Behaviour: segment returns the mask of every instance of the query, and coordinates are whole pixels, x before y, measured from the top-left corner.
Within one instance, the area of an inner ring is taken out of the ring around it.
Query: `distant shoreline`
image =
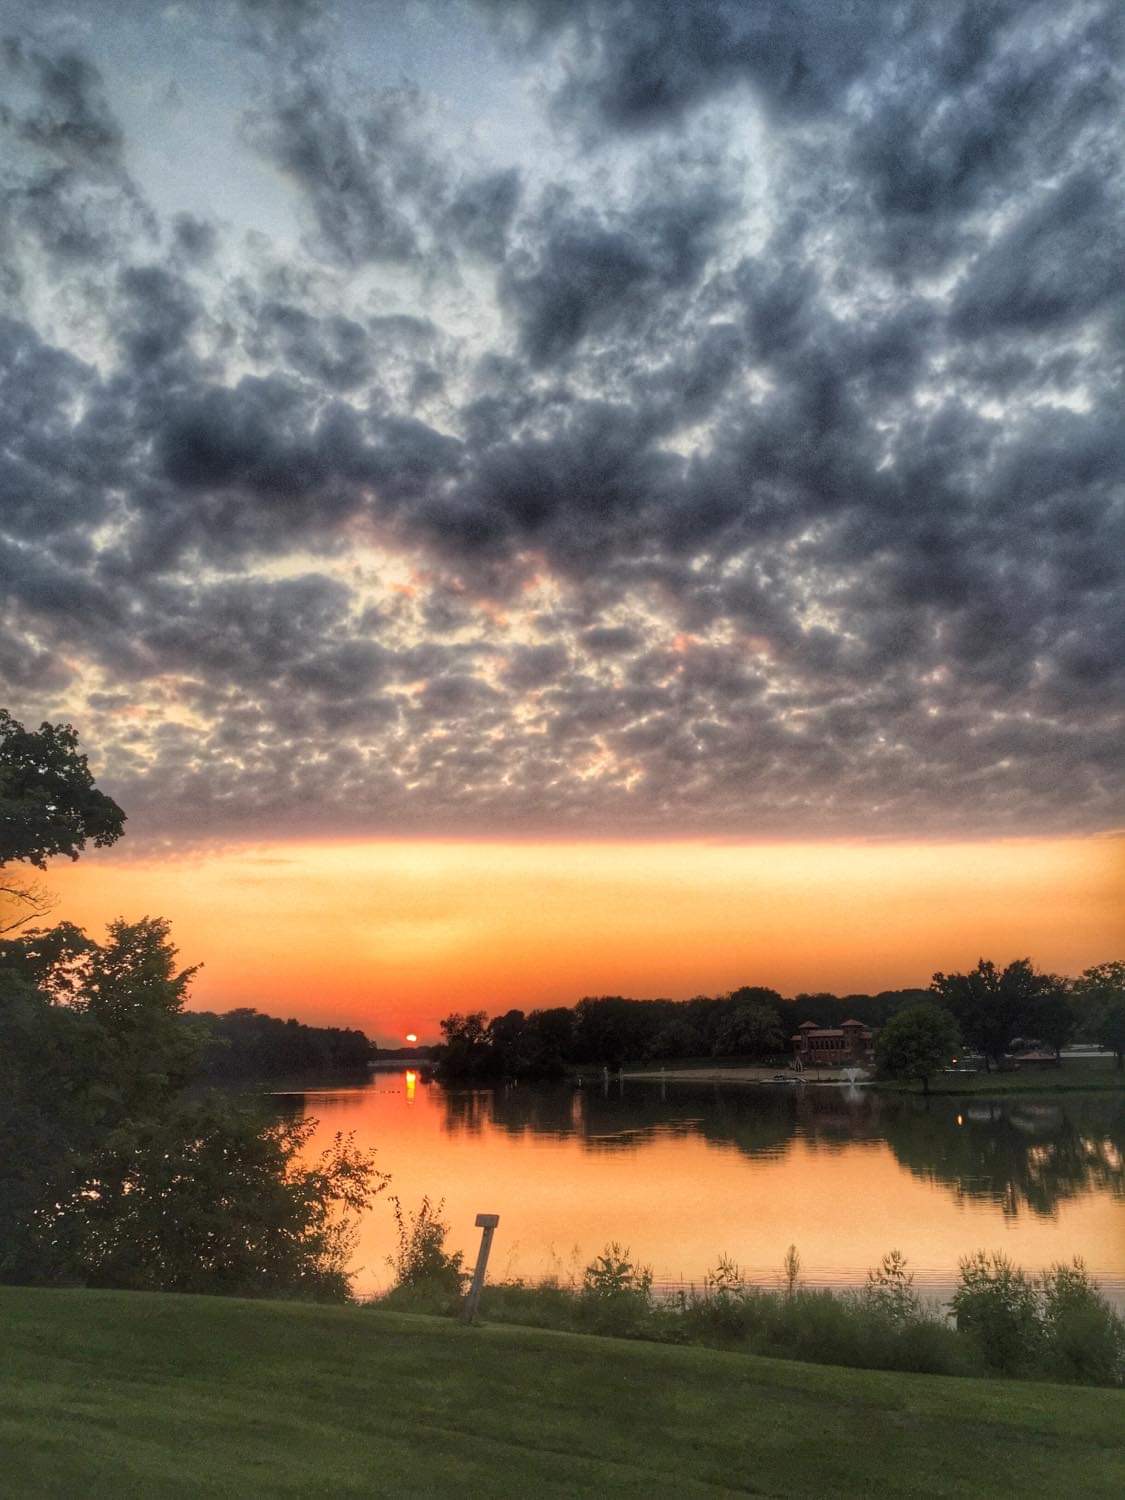
[[[1068,1058],[1058,1067],[986,1073],[982,1071],[957,1078],[947,1074],[935,1075],[930,1084],[929,1097],[1125,1091],[1125,1073],[1115,1068],[1112,1055]],[[824,1068],[799,1075],[788,1070],[783,1082],[777,1075],[785,1071],[778,1067],[725,1065],[673,1066],[630,1066],[610,1075],[611,1081],[671,1082],[755,1084],[796,1091],[806,1087],[850,1087],[842,1070]],[[869,1092],[922,1095],[920,1085],[870,1078],[856,1080],[850,1086]],[[601,1071],[583,1069],[577,1077],[586,1084],[601,1080]]]

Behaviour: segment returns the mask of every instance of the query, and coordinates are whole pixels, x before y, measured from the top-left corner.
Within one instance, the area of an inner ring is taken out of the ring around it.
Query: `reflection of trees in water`
[[[598,1086],[549,1088],[522,1086],[505,1089],[443,1092],[446,1132],[479,1134],[489,1127],[510,1135],[528,1134],[577,1139],[590,1152],[611,1152],[642,1147],[662,1138],[698,1136],[718,1148],[733,1148],[753,1157],[783,1154],[797,1136],[832,1147],[873,1139],[869,1100],[845,1101],[841,1095],[811,1097],[809,1092],[786,1089],[748,1091],[717,1086],[696,1087],[676,1085],[663,1091],[658,1083],[629,1083],[623,1092],[615,1080],[607,1092]]]
[[[441,1092],[445,1130],[450,1133],[528,1135],[575,1139],[591,1152],[634,1150],[669,1137],[697,1137],[720,1149],[734,1149],[752,1158],[782,1156],[798,1138],[814,1149],[834,1151],[886,1142],[905,1169],[962,1197],[993,1202],[1008,1216],[1024,1210],[1049,1216],[1059,1203],[1088,1192],[1111,1192],[1125,1197],[1125,1100],[1104,1096],[1051,1101],[921,1100],[824,1089],[755,1089],[628,1082],[622,1090],[615,1080],[606,1092],[600,1087],[537,1087]]]
[[[1102,1191],[1125,1197],[1125,1102],[1118,1098],[1104,1097],[1053,1102],[965,1100],[949,1103],[931,1100],[928,1109],[919,1101],[896,1101],[897,1107],[884,1113],[884,1133],[897,1159],[913,1173],[951,1189],[959,1197],[985,1199],[998,1205],[1006,1216],[1016,1216],[1022,1209],[1043,1216],[1053,1215],[1059,1204],[1087,1193]]]

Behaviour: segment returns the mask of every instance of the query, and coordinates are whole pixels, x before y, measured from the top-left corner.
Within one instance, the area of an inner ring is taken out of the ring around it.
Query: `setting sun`
[[[788,994],[829,989],[842,993],[927,984],[934,969],[970,965],[983,953],[1030,957],[1053,972],[1074,973],[1114,951],[1119,942],[1123,863],[1120,838],[941,843],[539,843],[435,840],[278,843],[151,861],[92,850],[79,864],[53,862],[47,878],[60,897],[57,915],[97,931],[120,913],[168,916],[184,963],[203,962],[188,1003],[201,1010],[250,1005],[315,1021],[358,1026],[386,1045],[413,1044],[450,1011],[569,1004],[588,993],[680,997],[761,982]]]

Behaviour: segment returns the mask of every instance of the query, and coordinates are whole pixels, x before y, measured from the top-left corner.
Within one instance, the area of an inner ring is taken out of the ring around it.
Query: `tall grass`
[[[903,1255],[893,1250],[868,1274],[865,1286],[852,1292],[811,1289],[801,1283],[798,1251],[789,1247],[776,1291],[747,1282],[736,1262],[722,1256],[701,1284],[664,1297],[654,1292],[652,1270],[634,1259],[627,1248],[613,1241],[577,1276],[530,1282],[515,1278],[485,1286],[479,1312],[486,1321],[655,1341],[693,1344],[816,1363],[919,1373],[1037,1377],[1101,1385],[1125,1384],[1125,1324],[1102,1296],[1080,1260],[1057,1266],[1035,1281],[1002,1257],[981,1252],[964,1259],[950,1314],[938,1301],[922,1299]],[[375,1304],[421,1311],[454,1311],[448,1270],[437,1287],[404,1279]]]

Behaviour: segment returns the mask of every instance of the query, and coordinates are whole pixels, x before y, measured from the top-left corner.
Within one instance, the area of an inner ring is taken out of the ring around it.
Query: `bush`
[[[587,1265],[584,1271],[579,1301],[580,1320],[590,1331],[625,1336],[636,1336],[642,1333],[652,1311],[652,1270],[631,1261],[629,1249],[610,1241],[604,1252]]]
[[[960,1261],[960,1278],[951,1302],[958,1330],[973,1341],[986,1368],[998,1374],[1017,1375],[1029,1373],[1038,1363],[1042,1350],[1043,1332],[1035,1286],[1005,1254],[979,1251]]]
[[[380,1300],[384,1305],[402,1309],[438,1313],[454,1311],[459,1303],[469,1276],[463,1267],[463,1251],[449,1252],[444,1248],[449,1226],[441,1218],[444,1200],[434,1207],[425,1195],[417,1211],[406,1216],[397,1197],[392,1200],[398,1236],[398,1248],[388,1262],[395,1272],[395,1286]]]
[[[1040,1291],[1043,1332],[1043,1370],[1054,1379],[1101,1385],[1119,1385],[1125,1382],[1125,1323],[1103,1297],[1081,1259],[1076,1256],[1070,1265],[1056,1264],[1040,1279]]]
[[[532,1327],[557,1329],[567,1331],[580,1331],[582,1326],[577,1296],[573,1288],[560,1285],[557,1280],[548,1280],[535,1284],[515,1280],[496,1284],[486,1283],[481,1296],[480,1313],[483,1319]]]
[[[878,1267],[868,1271],[863,1297],[868,1307],[882,1314],[897,1325],[916,1320],[920,1311],[920,1300],[914,1288],[914,1274],[906,1269],[906,1259],[898,1250],[891,1250],[881,1261]]]
[[[979,1252],[961,1262],[961,1278],[952,1303],[958,1326],[953,1326],[939,1304],[920,1299],[903,1255],[892,1250],[868,1275],[866,1286],[854,1293],[805,1288],[799,1282],[800,1259],[791,1246],[778,1289],[749,1285],[735,1261],[723,1256],[698,1289],[686,1288],[665,1301],[653,1296],[651,1270],[633,1261],[628,1250],[613,1242],[585,1268],[580,1281],[509,1282],[485,1285],[480,1314],[487,1320],[542,1328],[726,1348],[765,1356],[858,1368],[952,1375],[1015,1374],[1111,1385],[1125,1380],[1125,1324],[1103,1298],[1078,1259],[1033,1281],[1003,1256]],[[380,1304],[422,1311],[453,1312],[457,1299],[421,1274],[403,1280]],[[438,1215],[425,1200],[408,1233],[400,1224],[401,1255],[411,1267],[429,1263]],[[459,1272],[460,1257],[448,1257]]]

